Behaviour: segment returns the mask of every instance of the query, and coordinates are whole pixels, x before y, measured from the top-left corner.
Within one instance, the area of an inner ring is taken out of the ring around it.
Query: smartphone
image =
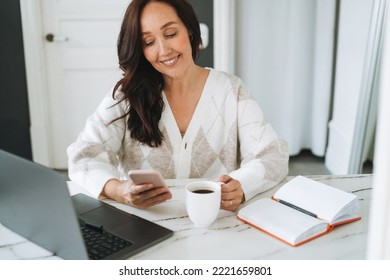
[[[155,187],[168,187],[162,176],[160,172],[155,170],[130,170],[128,174],[130,178],[136,185],[148,183],[152,183]]]

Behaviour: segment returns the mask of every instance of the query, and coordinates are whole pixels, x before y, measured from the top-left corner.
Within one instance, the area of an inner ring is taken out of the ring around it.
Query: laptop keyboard
[[[108,232],[101,230],[97,230],[88,226],[81,226],[81,230],[84,238],[87,249],[88,254],[90,259],[102,259],[131,245],[132,243]]]

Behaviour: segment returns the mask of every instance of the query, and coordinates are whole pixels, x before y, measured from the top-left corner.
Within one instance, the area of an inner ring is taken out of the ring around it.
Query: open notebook
[[[302,176],[297,176],[279,189],[272,198],[266,198],[258,200],[241,209],[238,213],[238,219],[243,221],[283,241],[292,246],[297,246],[330,232],[335,226],[359,220],[357,196],[327,185],[307,178]]]

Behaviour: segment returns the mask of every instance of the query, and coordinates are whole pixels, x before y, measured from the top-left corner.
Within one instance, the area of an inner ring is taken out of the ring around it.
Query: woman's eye
[[[175,36],[177,34],[175,33],[171,33],[164,35],[168,38],[171,38]]]
[[[153,41],[145,41],[144,44],[146,46],[150,46],[155,42]]]

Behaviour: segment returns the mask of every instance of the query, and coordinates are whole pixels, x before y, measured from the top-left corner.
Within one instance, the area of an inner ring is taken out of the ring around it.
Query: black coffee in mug
[[[213,190],[205,189],[199,189],[191,191],[194,193],[201,194],[206,194],[215,192]]]

